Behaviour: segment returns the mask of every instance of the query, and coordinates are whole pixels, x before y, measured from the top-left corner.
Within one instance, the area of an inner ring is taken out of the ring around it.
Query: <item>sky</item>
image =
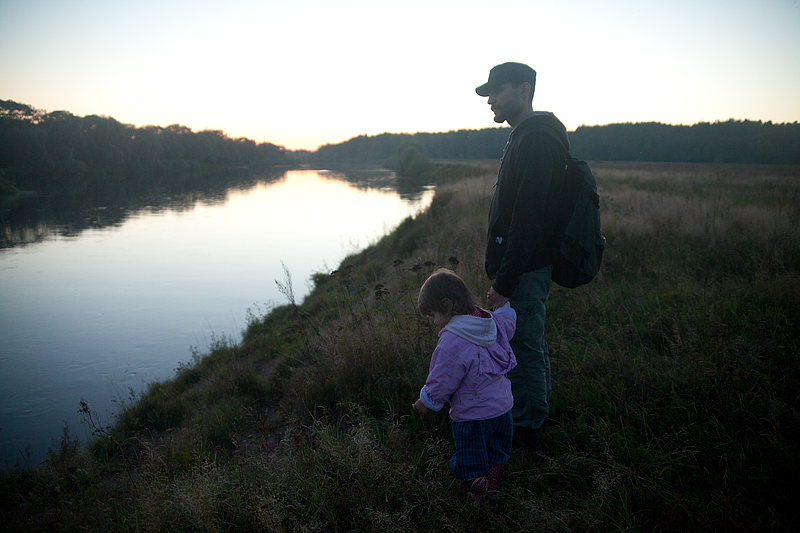
[[[0,0],[0,97],[47,111],[65,110],[79,116],[101,114],[135,126],[182,124],[196,131],[211,129],[292,149],[314,149],[362,135],[443,131],[495,127],[487,101],[474,93],[494,65],[508,61],[525,62],[538,71],[534,109],[553,111],[571,131],[581,125],[652,121],[674,124],[750,119],[780,123],[800,121],[800,0],[571,0],[477,1],[465,0],[291,0],[227,0],[223,2],[164,0]]]

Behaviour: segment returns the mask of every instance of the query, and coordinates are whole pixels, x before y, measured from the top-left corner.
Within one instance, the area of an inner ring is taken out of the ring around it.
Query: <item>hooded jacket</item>
[[[552,263],[555,246],[555,225],[558,193],[553,187],[563,182],[566,168],[566,153],[569,149],[569,141],[565,126],[550,112],[533,112],[512,131],[504,151],[489,215],[485,266],[488,277],[494,280],[493,289],[502,296],[511,297],[521,275]]]
[[[455,315],[439,334],[439,341],[431,359],[428,378],[420,393],[421,402],[431,410],[440,411],[446,401],[450,406],[450,416],[453,421],[460,422],[475,420],[486,420],[505,414],[513,405],[510,380],[505,376],[517,363],[508,340],[513,336],[516,325],[516,312],[508,304],[493,313],[481,309],[481,317],[466,315]]]

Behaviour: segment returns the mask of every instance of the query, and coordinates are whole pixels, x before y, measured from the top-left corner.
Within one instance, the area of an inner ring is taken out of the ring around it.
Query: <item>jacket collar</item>
[[[454,315],[442,331],[446,330],[467,341],[482,347],[488,347],[494,344],[497,338],[497,327],[493,318],[483,318],[467,315]]]

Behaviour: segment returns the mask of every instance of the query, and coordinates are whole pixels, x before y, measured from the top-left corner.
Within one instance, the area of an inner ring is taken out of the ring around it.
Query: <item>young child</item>
[[[494,313],[478,308],[471,293],[461,278],[450,269],[438,269],[426,280],[420,291],[418,304],[421,314],[433,317],[435,324],[441,328],[438,344],[432,355],[428,377],[413,408],[423,414],[441,410],[445,402],[450,404],[450,414],[456,451],[449,463],[456,477],[462,481],[461,488],[479,503],[487,496],[496,493],[500,467],[510,458],[513,427],[511,411],[513,400],[510,382],[506,375],[517,363],[508,341],[515,332],[516,312],[507,304]]]

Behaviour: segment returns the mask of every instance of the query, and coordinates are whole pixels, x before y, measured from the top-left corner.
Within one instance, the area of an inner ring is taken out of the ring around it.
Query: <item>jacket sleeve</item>
[[[507,339],[511,339],[515,333],[516,327],[516,321],[517,315],[515,310],[511,307],[509,303],[507,303],[495,311],[494,312],[497,325],[502,329]]]
[[[506,249],[493,286],[496,292],[506,297],[510,297],[535,253],[541,253],[547,250],[549,240],[546,230],[545,215],[548,195],[555,170],[560,163],[561,157],[554,141],[544,134],[533,133],[525,136],[520,142],[514,168],[515,199],[507,239]]]
[[[449,402],[453,394],[457,389],[467,372],[466,366],[452,353],[445,348],[447,338],[442,338],[437,346],[432,357],[432,365],[424,387],[419,397],[428,408],[438,411],[445,402]]]
[[[440,411],[444,405],[444,402],[436,402],[431,399],[427,393],[426,386],[423,386],[420,392],[420,396],[419,397],[422,402],[427,408],[436,412]]]

